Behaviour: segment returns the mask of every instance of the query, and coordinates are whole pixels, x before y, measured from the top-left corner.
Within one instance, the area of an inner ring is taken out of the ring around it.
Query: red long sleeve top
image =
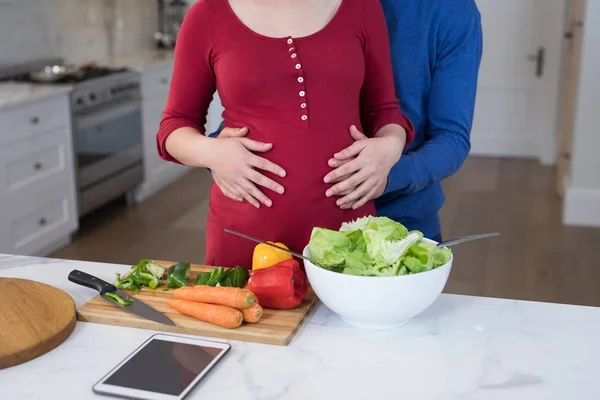
[[[308,242],[312,228],[316,226],[338,229],[341,223],[366,215],[375,215],[374,204],[370,202],[358,210],[341,210],[336,204],[336,198],[326,198],[325,193],[330,184],[323,183],[324,176],[331,170],[327,162],[333,155],[353,142],[348,130],[353,123],[371,137],[386,124],[400,124],[407,131],[407,145],[414,139],[414,129],[409,120],[401,113],[395,93],[386,24],[379,0],[343,0],[330,22],[316,33],[303,37],[272,38],[256,33],[241,22],[226,0],[200,0],[190,8],[182,26],[176,45],[173,76],[169,96],[157,136],[158,152],[163,159],[177,162],[165,149],[166,138],[175,130],[182,127],[192,127],[203,133],[208,108],[216,90],[224,108],[223,116],[226,127],[249,127],[248,138],[273,144],[272,150],[261,155],[284,168],[288,174],[284,179],[269,173],[264,173],[285,187],[284,195],[269,193],[274,206],[257,209],[246,202],[240,203],[226,198],[215,184],[211,187],[207,237],[207,264],[229,266],[240,265],[249,267],[254,244],[223,232],[223,228],[230,228],[269,240],[282,242],[300,253]]]

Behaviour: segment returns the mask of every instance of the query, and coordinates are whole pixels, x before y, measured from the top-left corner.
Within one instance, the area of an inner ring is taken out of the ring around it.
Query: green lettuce
[[[314,228],[311,235],[310,244],[311,258],[321,266],[328,269],[344,265],[346,254],[352,250],[352,240],[342,232],[330,230],[322,228]]]
[[[452,255],[449,249],[438,249],[435,244],[423,241],[423,234],[419,231],[409,231],[404,225],[385,217],[365,217],[343,224],[338,232],[322,228],[314,228],[309,245],[312,259],[322,267],[355,276],[399,276],[429,271],[447,263]]]

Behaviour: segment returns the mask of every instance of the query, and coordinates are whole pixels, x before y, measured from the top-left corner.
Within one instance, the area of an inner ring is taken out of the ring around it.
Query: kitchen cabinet
[[[70,236],[78,227],[70,109],[67,94],[62,94],[8,110],[0,111],[0,205],[0,252],[28,255],[47,255],[70,242]]]
[[[144,183],[137,189],[135,197],[137,202],[141,202],[189,172],[191,168],[162,160],[158,155],[156,147],[156,135],[167,99],[172,72],[173,62],[169,61],[142,70],[142,118],[144,157]],[[209,133],[217,129],[221,121],[222,106],[216,94],[208,113],[206,128]]]

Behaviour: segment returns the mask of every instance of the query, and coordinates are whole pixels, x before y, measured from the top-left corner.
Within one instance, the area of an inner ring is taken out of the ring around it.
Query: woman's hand
[[[351,208],[356,209],[362,206],[367,202],[382,195],[387,184],[387,178],[390,170],[400,158],[406,138],[404,130],[397,125],[387,125],[380,130],[374,138],[368,138],[353,125],[350,129],[350,133],[355,140],[353,144],[335,155],[328,164],[336,169],[328,174],[324,179],[326,183],[336,183],[326,193],[327,197],[336,196],[343,196],[335,202],[343,209]]]
[[[240,202],[245,200],[258,209],[261,203],[268,207],[272,206],[272,202],[256,185],[260,185],[282,195],[284,188],[276,182],[260,173],[257,169],[271,172],[283,178],[286,174],[284,169],[273,163],[251,152],[265,152],[273,148],[271,144],[259,142],[246,138],[247,129],[225,128],[215,141],[212,157],[213,161],[209,167],[212,171],[214,181],[224,194],[227,197]]]

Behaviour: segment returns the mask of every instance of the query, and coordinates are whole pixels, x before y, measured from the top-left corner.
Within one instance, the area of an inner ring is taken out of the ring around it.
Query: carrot
[[[168,305],[181,313],[215,325],[230,329],[238,328],[243,323],[243,315],[241,311],[237,309],[221,305],[209,304],[170,298],[166,300]]]
[[[256,296],[249,290],[232,287],[214,287],[202,285],[192,286],[186,286],[176,289],[173,293],[175,298],[183,300],[214,304],[218,304],[240,309],[248,308],[257,302]]]
[[[255,323],[259,321],[263,314],[263,309],[258,303],[254,303],[250,308],[243,309],[241,310],[243,314],[244,320],[245,322],[250,323]]]

